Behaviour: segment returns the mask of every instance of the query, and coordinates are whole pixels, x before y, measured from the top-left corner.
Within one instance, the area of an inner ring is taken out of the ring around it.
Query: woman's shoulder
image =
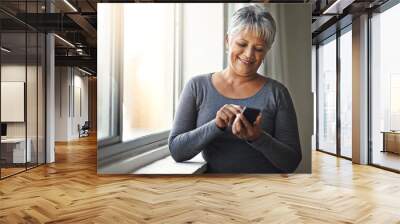
[[[291,101],[291,95],[289,89],[282,83],[281,82],[274,79],[268,77],[268,79],[269,85],[268,83],[269,88],[268,88],[270,92],[272,97],[273,97],[275,102],[278,104],[286,105],[288,104],[286,103]]]
[[[210,87],[209,86],[209,81],[210,75],[213,73],[207,73],[209,74],[204,74],[192,76],[187,82],[185,85],[189,85],[193,90],[199,90]]]
[[[288,91],[287,87],[282,83],[279,81],[269,77],[266,77],[267,81],[266,82],[266,86],[268,86],[268,90],[273,92],[274,93],[279,93]]]
[[[188,83],[190,83],[198,85],[203,85],[207,84],[209,78],[212,73],[207,73],[209,74],[204,74],[192,76],[189,80]]]

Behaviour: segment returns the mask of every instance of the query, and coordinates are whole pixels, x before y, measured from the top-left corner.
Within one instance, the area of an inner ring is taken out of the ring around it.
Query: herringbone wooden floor
[[[96,176],[96,139],[92,137],[68,144],[58,144],[56,148],[56,163],[40,167],[7,179],[0,181],[0,223],[180,223],[374,223],[400,223],[400,175],[368,166],[351,165],[351,162],[318,152],[313,152],[313,175],[294,175],[287,177],[276,175],[235,175],[211,176]]]

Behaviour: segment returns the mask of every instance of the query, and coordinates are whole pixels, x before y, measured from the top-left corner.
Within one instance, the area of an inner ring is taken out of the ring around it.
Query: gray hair
[[[276,25],[274,20],[270,13],[262,7],[258,5],[250,5],[239,9],[233,14],[227,33],[229,37],[230,37],[244,30],[249,30],[254,32],[260,37],[264,39],[266,46],[269,51],[274,41],[276,30]]]

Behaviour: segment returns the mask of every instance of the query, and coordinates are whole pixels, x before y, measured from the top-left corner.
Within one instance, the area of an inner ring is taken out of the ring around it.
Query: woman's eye
[[[257,52],[263,52],[265,50],[263,49],[256,49]]]
[[[245,47],[247,45],[243,43],[239,43],[237,44],[241,47]]]

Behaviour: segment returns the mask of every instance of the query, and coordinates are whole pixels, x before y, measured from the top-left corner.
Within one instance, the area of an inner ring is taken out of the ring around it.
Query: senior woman
[[[276,26],[273,17],[261,6],[250,5],[242,8],[234,13],[226,37],[226,42],[229,60],[228,67],[221,71],[194,77],[184,87],[169,138],[169,149],[174,160],[178,162],[189,160],[201,152],[207,164],[207,173],[289,173],[295,170],[302,158],[295,110],[289,93],[285,86],[274,80],[258,74],[257,71],[274,40]],[[245,106],[259,109],[261,112],[253,124],[249,123],[241,111]]]

